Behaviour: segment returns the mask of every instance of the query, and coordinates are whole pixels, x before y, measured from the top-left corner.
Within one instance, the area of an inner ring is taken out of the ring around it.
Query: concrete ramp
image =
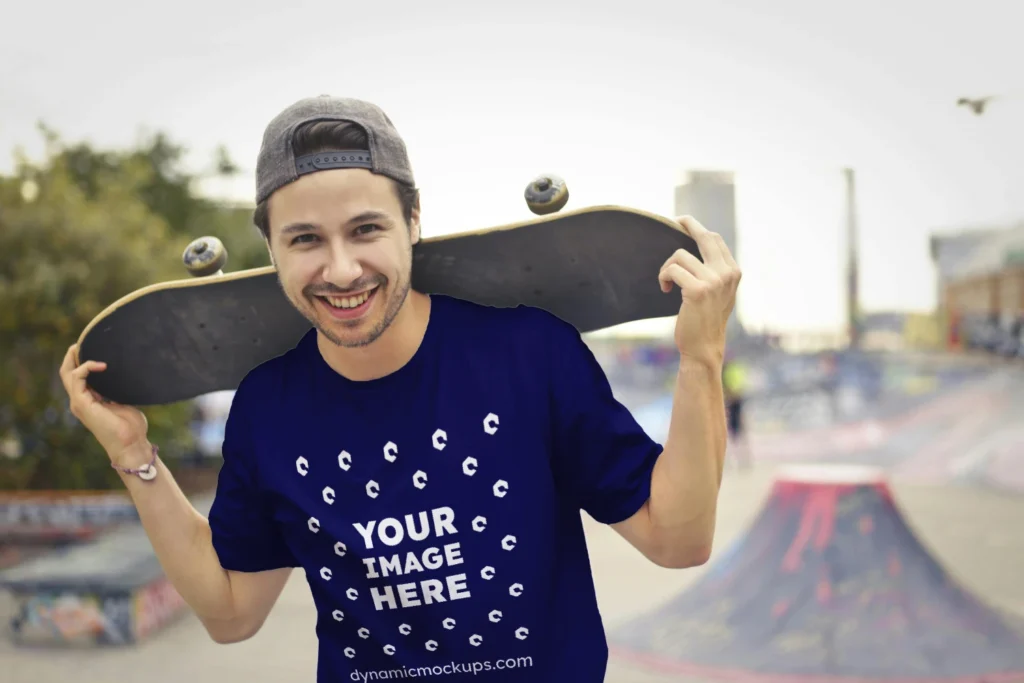
[[[689,589],[660,608],[623,625],[608,635],[615,656],[665,672],[708,678],[757,681],[830,682],[849,680],[979,683],[1024,681],[1024,635],[957,583],[919,541],[904,520],[879,469],[845,465],[807,465],[790,467],[774,484],[771,496],[747,532]]]
[[[166,579],[144,530],[140,524],[131,524],[116,529],[100,536],[93,542],[61,549],[0,572],[0,586],[13,594],[17,607],[10,627],[12,639],[19,644],[78,645],[127,645],[141,641],[184,613],[187,607],[180,595]],[[209,509],[210,501],[204,500],[196,506],[203,513]]]

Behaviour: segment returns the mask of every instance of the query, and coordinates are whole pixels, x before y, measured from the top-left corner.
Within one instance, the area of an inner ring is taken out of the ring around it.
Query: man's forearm
[[[145,481],[134,475],[120,474],[137,509],[143,526],[167,578],[201,620],[216,623],[230,622],[235,616],[229,575],[221,566],[213,545],[208,521],[197,511],[181,490],[170,471],[158,458],[156,464],[158,475],[152,481]],[[145,459],[140,453],[129,466],[136,467]]]
[[[714,530],[718,493],[723,472],[726,441],[726,421],[720,364],[683,359],[680,364],[676,378],[669,431],[663,451],[654,468],[648,509],[651,531],[669,564],[686,566],[706,560],[710,551]]]

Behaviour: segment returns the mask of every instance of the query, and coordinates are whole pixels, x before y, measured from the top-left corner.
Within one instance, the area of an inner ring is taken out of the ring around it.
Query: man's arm
[[[677,370],[669,431],[664,448],[652,471],[650,497],[636,514],[612,527],[649,559],[660,566],[682,568],[703,564],[710,556],[715,528],[717,501],[724,465],[726,437],[726,420],[720,369],[711,363],[692,360],[684,357]]]
[[[223,569],[212,542],[212,534],[208,520],[196,510],[181,490],[170,472],[158,458],[156,464],[158,473],[155,479],[147,482],[134,475],[121,475],[138,511],[141,522],[167,578],[199,618],[213,640],[219,643],[239,642],[253,636],[261,627],[279,596],[291,572],[289,567],[259,572],[236,572]],[[147,442],[145,447],[119,458],[118,466],[136,468],[152,459],[151,448]]]
[[[145,416],[136,408],[106,401],[87,386],[88,374],[105,370],[107,364],[91,360],[79,365],[77,345],[69,346],[59,373],[69,397],[69,410],[97,439],[116,468],[137,470],[155,460],[156,477],[148,480],[121,471],[121,477],[139,513],[141,522],[167,578],[198,616],[216,642],[233,642],[250,637],[259,629],[281,591],[294,560],[260,507],[261,499],[254,491],[253,474],[246,462],[248,429],[236,426],[241,418],[234,406],[242,392],[237,392],[228,421],[223,448],[224,460],[213,510],[217,515],[218,539],[215,543],[210,523],[191,505],[169,471],[157,457],[146,435],[148,426]],[[225,565],[254,571],[247,573],[225,571]],[[220,555],[233,555],[226,563]]]
[[[675,341],[680,353],[669,431],[664,448],[652,469],[650,495],[640,510],[628,519],[613,526],[652,561],[667,567],[686,567],[703,564],[710,555],[713,540],[718,495],[722,475],[726,444],[726,423],[722,374],[727,322],[733,310],[741,272],[721,236],[708,230],[692,217],[684,216],[679,221],[681,229],[696,241],[702,260],[685,250],[678,250],[665,262],[658,276],[663,292],[669,293],[674,285],[680,288],[682,301],[675,328]]]

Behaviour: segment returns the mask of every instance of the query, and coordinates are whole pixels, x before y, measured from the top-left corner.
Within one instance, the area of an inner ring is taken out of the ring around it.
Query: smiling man
[[[373,104],[321,96],[300,101],[280,113],[266,129],[258,161],[256,223],[265,237],[285,295],[313,327],[292,350],[252,370],[237,389],[227,424],[222,472],[208,521],[193,509],[158,458],[139,410],[105,402],[85,387],[86,375],[105,369],[95,362],[75,367],[73,346],[61,370],[74,412],[102,443],[126,483],[166,574],[218,643],[243,641],[258,633],[293,568],[303,568],[317,611],[320,683],[401,678],[597,683],[604,678],[608,652],[594,589],[580,511],[614,528],[652,563],[679,568],[702,564],[710,553],[725,444],[725,417],[721,378],[726,323],[733,306],[740,271],[720,238],[689,217],[679,222],[699,245],[704,262],[683,251],[668,255],[660,273],[650,273],[667,297],[677,285],[684,295],[674,335],[680,353],[671,426],[664,448],[651,439],[612,394],[606,377],[576,329],[546,312],[528,307],[500,309],[412,290],[413,248],[420,238],[419,200],[404,143],[386,115]]]

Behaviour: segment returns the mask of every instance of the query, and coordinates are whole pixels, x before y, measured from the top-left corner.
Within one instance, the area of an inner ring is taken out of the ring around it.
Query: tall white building
[[[681,182],[675,189],[675,216],[692,215],[709,229],[719,233],[736,259],[741,262],[737,246],[736,206],[734,173],[726,171],[693,170],[684,173]],[[740,332],[738,314],[735,309],[729,323],[731,333]]]

